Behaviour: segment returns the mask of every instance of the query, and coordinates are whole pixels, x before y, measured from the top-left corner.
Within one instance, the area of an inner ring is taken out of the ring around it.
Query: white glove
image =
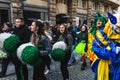
[[[116,47],[116,54],[120,53],[120,47]]]
[[[80,34],[82,32],[80,31],[78,32],[76,32],[76,34]]]

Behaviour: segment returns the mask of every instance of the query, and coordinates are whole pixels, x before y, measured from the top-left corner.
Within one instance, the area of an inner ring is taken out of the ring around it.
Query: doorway
[[[0,26],[4,24],[2,23],[4,23],[9,21],[8,10],[0,9]]]

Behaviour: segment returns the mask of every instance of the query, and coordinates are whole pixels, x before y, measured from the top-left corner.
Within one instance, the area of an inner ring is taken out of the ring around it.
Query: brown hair
[[[43,35],[44,33],[44,28],[43,30],[44,24],[42,22],[38,21],[32,21],[35,22],[36,27],[38,27],[38,31],[37,34],[39,35]]]

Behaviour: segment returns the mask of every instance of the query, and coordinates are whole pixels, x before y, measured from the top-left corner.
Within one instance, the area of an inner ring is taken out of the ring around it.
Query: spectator
[[[2,64],[2,69],[0,73],[0,77],[5,77],[5,76],[9,62],[10,62],[10,55],[7,55],[7,58],[3,58],[2,61],[1,66]],[[0,28],[2,28],[2,32],[11,33],[13,33],[12,24],[9,22],[5,22],[7,23],[4,23],[2,27]]]
[[[13,31],[12,24],[9,22],[7,22],[3,24],[2,28],[2,32],[13,33]]]
[[[85,54],[87,51],[87,47],[88,37],[88,33],[87,26],[86,25],[82,25],[80,31],[81,29],[81,32],[77,34],[79,44],[80,43],[84,43],[85,44],[85,48],[84,49],[82,54],[81,52],[82,56],[81,60],[82,58],[82,61],[81,70],[85,70],[85,68],[87,64],[86,65],[86,61],[85,57],[86,59]],[[81,47],[83,46],[82,44]]]
[[[30,41],[31,32],[28,28],[28,27],[25,26],[24,19],[22,18],[16,18],[15,22],[15,26],[13,30],[13,34],[17,35],[20,39],[20,44],[17,46],[19,46],[24,43],[26,43]],[[17,77],[17,80],[28,80],[28,71],[27,66],[20,61],[17,57],[18,56],[16,56],[12,58],[12,61],[15,66],[16,73]]]
[[[31,25],[31,30],[33,33],[31,37],[31,42],[36,46],[37,46],[40,51],[41,55],[40,53],[40,58],[42,59],[42,63],[36,66],[34,66],[33,79],[34,80],[47,80],[47,79],[44,74],[45,68],[46,64],[47,66],[49,62],[49,66],[51,62],[50,59],[49,54],[51,50],[50,42],[48,37],[46,37],[46,35],[44,33],[44,28],[43,30],[44,24],[42,22],[38,21],[33,21]]]
[[[49,45],[51,49],[52,47],[53,40],[52,35],[54,33],[52,33],[49,23],[47,23],[49,22],[45,23],[44,28],[44,33],[46,37],[47,40],[48,38]],[[49,74],[47,73],[51,72],[50,66],[51,62],[51,61],[50,57],[45,58],[48,60],[46,61],[47,63],[46,62],[47,68],[47,69],[44,74]]]
[[[73,38],[71,34],[67,32],[66,26],[67,28],[67,26],[63,24],[61,24],[60,27],[60,34],[57,40],[58,41],[64,41],[67,45],[67,49],[65,51],[65,57],[63,61],[61,61],[61,65],[60,66],[63,78],[63,80],[69,80],[69,73],[67,68],[68,62],[70,58],[71,54],[71,50],[73,41]]]
[[[73,44],[72,42],[73,48],[73,49],[74,51],[74,46],[75,47],[77,43],[77,39],[76,34],[77,28],[75,27],[73,27],[72,22],[68,22],[67,27],[68,33],[70,33],[72,35],[73,39]],[[73,64],[71,63],[75,63],[76,61],[75,57],[73,56],[75,55],[71,55],[71,58],[70,59],[68,63],[69,66]],[[73,51],[72,52],[71,54],[72,54],[76,53]]]

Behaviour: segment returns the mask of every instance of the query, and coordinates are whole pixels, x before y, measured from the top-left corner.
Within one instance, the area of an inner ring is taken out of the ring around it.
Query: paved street
[[[81,62],[80,61],[76,63],[75,64],[75,65],[69,67],[70,80],[94,80],[93,77],[94,79],[94,75],[90,68],[89,62],[86,63],[88,63],[86,69],[87,70],[81,71],[80,68]],[[59,62],[55,62],[53,61],[51,66],[52,72],[50,74],[46,75],[48,80],[62,80],[62,76],[60,71],[59,66],[60,65]],[[11,64],[10,64],[8,69],[7,72],[7,77],[3,78],[0,79],[1,80],[16,80],[16,76],[14,72],[16,72],[14,70],[14,66]],[[32,71],[32,67],[28,66],[29,70],[29,77],[30,75],[29,80],[32,80],[32,73],[33,75]]]

